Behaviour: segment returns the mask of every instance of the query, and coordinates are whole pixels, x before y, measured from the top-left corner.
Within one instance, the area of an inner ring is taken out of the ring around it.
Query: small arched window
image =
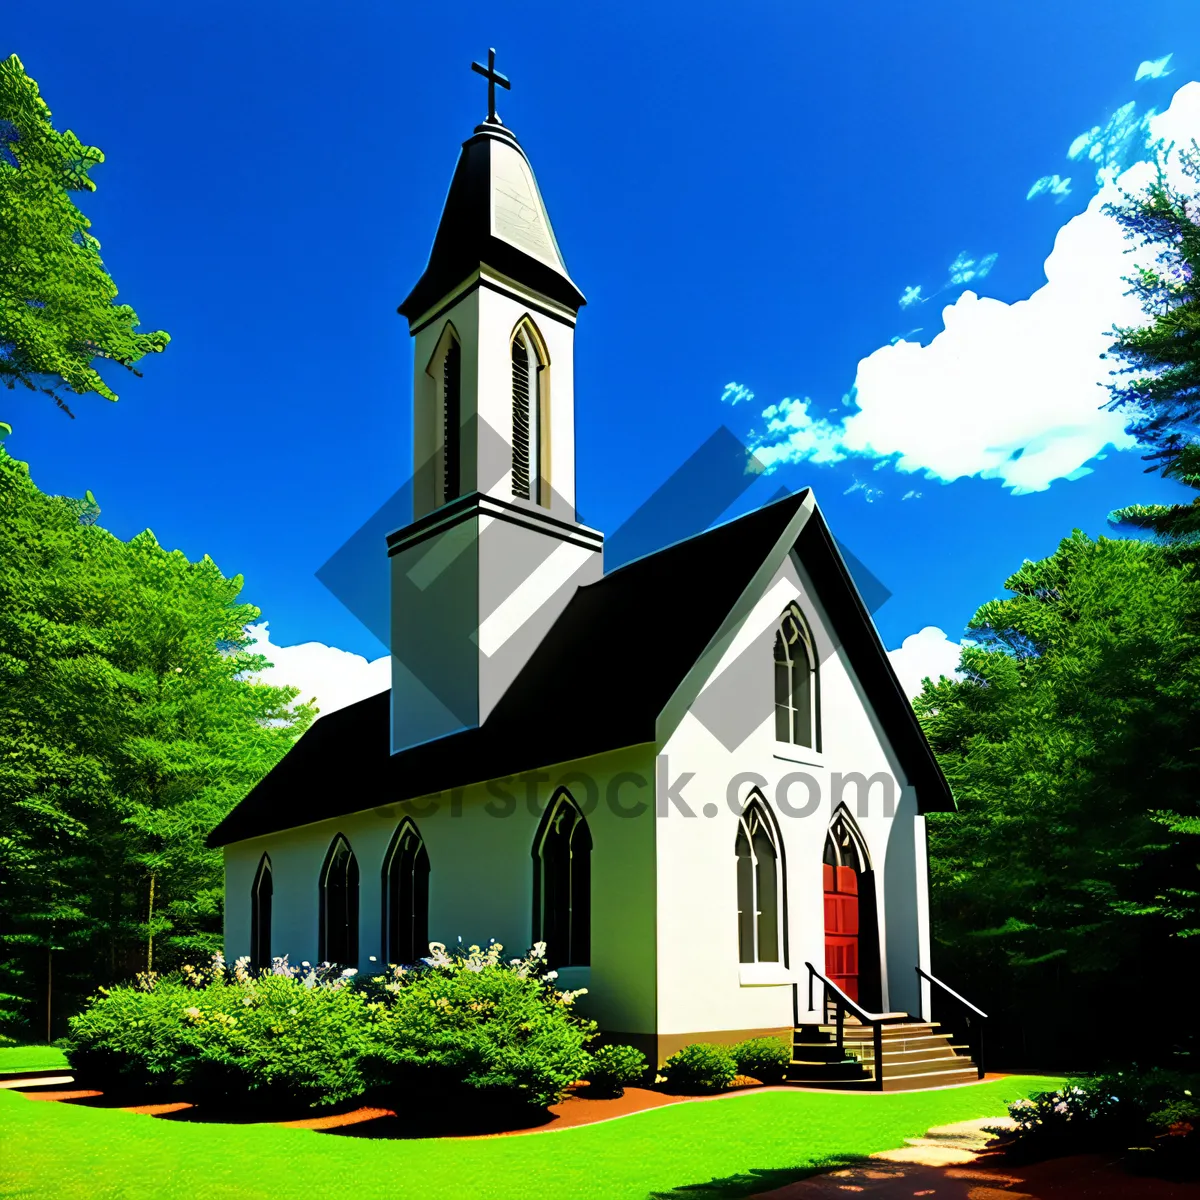
[[[406,817],[395,833],[383,863],[383,940],[384,962],[391,964],[412,964],[429,951],[428,908],[430,864],[424,843],[414,823]]]
[[[781,898],[779,852],[772,826],[760,799],[752,799],[744,808],[735,839],[739,946],[739,962],[780,962]]]
[[[589,965],[590,961],[590,858],[592,842],[586,819],[566,789],[559,789],[546,811],[533,846],[534,870],[533,922],[534,940],[546,942],[548,960],[560,967]]]
[[[775,693],[775,739],[819,751],[818,690],[817,663],[812,635],[797,605],[792,602],[784,612],[776,629],[774,649]]]
[[[458,339],[451,337],[446,346],[441,370],[442,462],[442,492],[440,502],[445,503],[456,498],[461,492],[461,349]]]
[[[511,341],[512,383],[512,493],[514,497],[532,500],[543,505],[548,504],[546,473],[546,409],[545,352],[540,337],[527,317],[518,326]]]
[[[273,888],[273,877],[271,863],[268,855],[264,853],[260,861],[252,887],[251,904],[250,955],[252,967],[265,968],[271,966],[271,931]]]
[[[339,834],[333,840],[321,873],[319,903],[320,921],[318,957],[321,961],[356,967],[358,960],[359,888],[359,868],[354,854],[343,835]]]

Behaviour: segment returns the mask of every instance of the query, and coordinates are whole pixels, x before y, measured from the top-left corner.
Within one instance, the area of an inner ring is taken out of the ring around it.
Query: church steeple
[[[575,313],[587,302],[568,273],[528,158],[514,134],[499,121],[494,108],[494,80],[510,87],[506,77],[494,72],[494,49],[487,70],[476,63],[473,67],[489,78],[489,116],[463,144],[426,269],[398,311],[414,325],[450,291],[484,264]]]
[[[398,310],[408,321],[414,345],[413,440],[414,465],[413,522],[387,539],[392,565],[393,750],[481,723],[517,675],[579,585],[601,577],[602,536],[578,522],[575,507],[573,338],[577,313],[585,301],[567,270],[528,158],[515,137],[495,116],[494,88],[509,82],[495,70],[493,51],[487,68],[473,64],[489,81],[489,116],[463,145],[426,269]]]

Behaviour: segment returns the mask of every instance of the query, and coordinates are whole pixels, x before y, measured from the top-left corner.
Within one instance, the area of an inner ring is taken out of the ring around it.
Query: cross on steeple
[[[495,48],[489,48],[488,57],[488,64],[486,68],[477,62],[472,62],[472,70],[484,76],[488,81],[488,121],[494,123],[501,123],[496,113],[495,96],[495,89],[497,82],[505,89],[511,90],[511,84],[507,76],[495,71]]]

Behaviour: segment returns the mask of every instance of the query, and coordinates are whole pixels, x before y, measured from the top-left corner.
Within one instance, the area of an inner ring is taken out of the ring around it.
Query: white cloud
[[[1045,262],[1046,284],[1027,298],[1010,304],[968,291],[942,310],[944,329],[926,345],[903,340],[881,347],[859,362],[853,395],[858,408],[836,423],[810,417],[808,401],[787,400],[767,410],[768,433],[755,453],[768,467],[789,461],[837,462],[854,455],[893,459],[897,469],[948,482],[968,475],[998,480],[1016,494],[1046,490],[1054,480],[1078,478],[1105,448],[1128,449],[1136,443],[1124,431],[1127,417],[1103,410],[1113,364],[1101,358],[1112,342],[1112,325],[1138,325],[1146,320],[1136,299],[1125,294],[1138,256],[1130,254],[1120,226],[1101,210],[1108,201],[1119,200],[1118,187],[1137,192],[1154,177],[1150,162],[1140,161],[1118,177],[1113,171],[1085,210],[1058,231],[1052,252]],[[1200,81],[1179,88],[1167,112],[1136,123],[1151,139],[1186,144],[1200,133]],[[1098,159],[1104,159],[1109,141],[1100,136]]]
[[[1112,182],[1121,171],[1144,152],[1156,114],[1154,107],[1138,117],[1136,102],[1130,101],[1116,110],[1104,126],[1097,125],[1076,137],[1068,148],[1067,157],[1073,161],[1086,160],[1096,164],[1096,183],[1102,187]],[[1185,86],[1176,95],[1176,99],[1187,90]]]
[[[743,401],[748,401],[754,399],[754,392],[745,386],[735,382],[731,382],[726,385],[721,398],[723,402],[728,402],[735,405]]]
[[[258,676],[263,682],[279,686],[294,686],[300,689],[299,701],[306,701],[315,696],[320,712],[324,715],[390,688],[390,658],[386,655],[371,661],[362,656],[317,642],[280,646],[271,643],[268,622],[246,627],[257,640],[251,651],[263,654],[273,665]]]
[[[1055,197],[1055,203],[1062,203],[1065,198],[1071,194],[1071,177],[1063,178],[1056,174],[1041,177],[1032,185],[1027,194],[1026,199],[1032,200],[1043,194],[1048,194]]]
[[[952,678],[958,677],[958,666],[962,643],[951,641],[939,627],[926,626],[917,633],[907,636],[899,648],[888,651],[889,660],[907,695],[911,698],[921,694],[923,678],[929,677],[935,681],[942,675]]]
[[[922,301],[921,290],[921,285],[911,285],[906,287],[899,301],[899,305],[903,309],[910,307],[914,304]]]
[[[1162,58],[1154,61],[1146,60],[1140,64],[1135,75],[1135,83],[1144,79],[1158,79],[1172,73],[1167,67],[1174,54],[1168,54]]]

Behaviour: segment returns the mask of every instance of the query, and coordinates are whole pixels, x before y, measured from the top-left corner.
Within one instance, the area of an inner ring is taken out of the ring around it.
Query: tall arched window
[[[450,501],[461,493],[461,349],[457,339],[451,338],[446,347],[442,363],[441,380],[442,446],[442,487],[441,504]]]
[[[534,940],[546,942],[548,959],[557,967],[580,966],[590,964],[590,859],[592,841],[586,820],[568,791],[560,788],[547,808],[533,846],[534,870],[533,922]]]
[[[273,879],[271,863],[268,855],[264,853],[260,861],[252,887],[251,905],[250,957],[252,966],[259,968],[271,966],[271,934]]]
[[[339,834],[333,840],[320,876],[319,912],[320,920],[318,958],[322,961],[356,967],[358,960],[359,888],[359,868],[352,850],[343,835]]]
[[[774,648],[775,692],[775,737],[780,741],[819,750],[818,683],[815,649],[811,633],[797,605],[792,602],[784,612],[776,631]]]
[[[545,369],[547,365],[544,347],[531,321],[524,319],[517,327],[511,343],[513,440],[512,445],[512,493],[514,497],[533,500],[542,504],[549,504],[545,476],[546,396]]]
[[[774,831],[761,800],[755,798],[745,805],[735,840],[739,946],[739,962],[780,962],[781,901],[780,856]]]
[[[383,940],[384,962],[391,964],[412,964],[428,952],[429,938],[428,926],[429,856],[415,824],[406,817],[395,833],[383,862]]]

